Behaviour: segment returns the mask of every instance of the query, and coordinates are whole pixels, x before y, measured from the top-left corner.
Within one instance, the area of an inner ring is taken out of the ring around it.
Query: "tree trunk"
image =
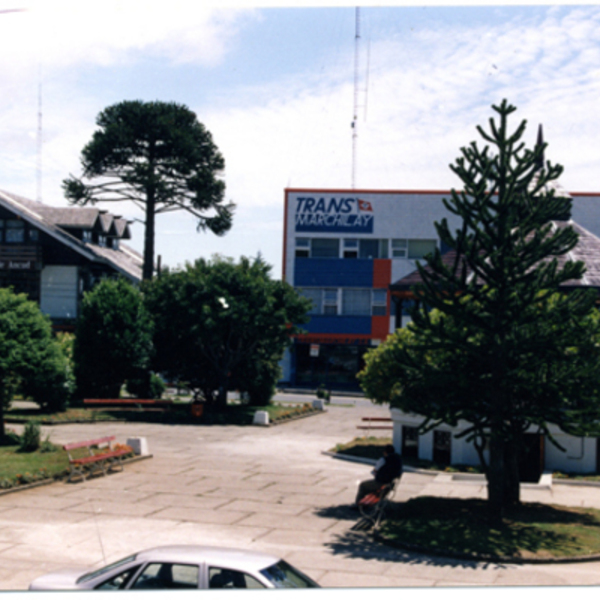
[[[145,223],[144,242],[143,271],[143,280],[148,280],[152,279],[154,271],[154,252],[155,230],[155,200],[153,190],[149,190],[147,194]]]
[[[492,429],[490,437],[490,452],[489,465],[487,474],[488,492],[488,500],[491,520],[500,521],[503,517],[505,505],[505,479],[506,467],[505,462],[506,452],[505,448],[506,444],[502,436],[496,431]]]
[[[521,450],[521,436],[520,431],[515,431],[510,442],[505,444],[505,470],[504,493],[504,508],[516,506],[520,503],[520,484],[519,461]]]

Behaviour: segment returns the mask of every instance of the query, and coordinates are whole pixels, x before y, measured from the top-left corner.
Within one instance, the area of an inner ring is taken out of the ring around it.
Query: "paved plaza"
[[[384,587],[542,585],[600,585],[599,562],[553,565],[501,565],[431,557],[393,549],[377,543],[352,528],[358,517],[346,507],[353,501],[357,481],[369,476],[370,466],[336,459],[322,453],[363,433],[356,429],[362,416],[389,416],[389,409],[350,399],[343,403],[329,405],[323,414],[272,427],[190,426],[135,423],[61,425],[43,429],[54,443],[65,443],[114,434],[120,443],[131,437],[146,437],[152,458],[127,465],[124,471],[78,483],[59,483],[0,496],[0,578],[3,590],[23,590],[38,575],[69,565],[100,566],[143,548],[176,543],[221,545],[260,550],[278,554],[300,568],[325,587]],[[482,484],[454,481],[448,477],[405,472],[394,499],[403,500],[419,495],[486,496]],[[551,488],[523,489],[523,499],[600,508],[600,488],[555,485]]]

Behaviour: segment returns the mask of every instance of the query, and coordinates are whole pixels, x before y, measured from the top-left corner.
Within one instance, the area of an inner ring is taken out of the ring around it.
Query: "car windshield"
[[[317,583],[284,561],[282,560],[267,568],[260,571],[262,575],[266,577],[276,588],[304,588],[319,587]]]
[[[80,577],[77,581],[78,584],[88,581],[104,574],[120,567],[128,564],[132,562],[136,559],[136,555],[132,555],[109,565],[103,567],[93,572],[87,573]]]

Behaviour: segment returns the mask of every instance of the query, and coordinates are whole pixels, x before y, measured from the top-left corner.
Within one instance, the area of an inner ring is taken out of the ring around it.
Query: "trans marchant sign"
[[[357,197],[343,196],[314,197],[307,196],[297,197],[295,217],[295,232],[354,233],[373,233],[374,213],[370,202]]]

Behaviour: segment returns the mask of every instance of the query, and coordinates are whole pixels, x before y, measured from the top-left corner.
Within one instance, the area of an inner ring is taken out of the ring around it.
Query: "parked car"
[[[276,556],[252,551],[204,546],[181,545],[157,547],[145,550],[93,571],[78,568],[64,569],[37,578],[29,585],[29,590],[105,590],[231,588],[303,588],[320,586],[306,575]]]

